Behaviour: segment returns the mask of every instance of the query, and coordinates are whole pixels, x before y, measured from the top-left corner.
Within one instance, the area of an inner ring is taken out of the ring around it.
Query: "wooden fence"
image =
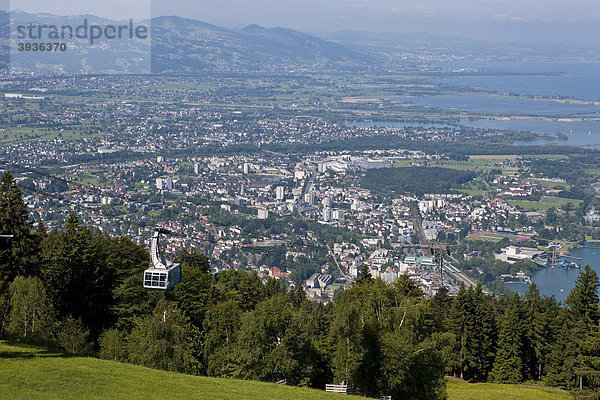
[[[352,389],[352,386],[347,384],[327,384],[326,387],[326,391],[328,392],[332,392],[346,394],[350,394]]]

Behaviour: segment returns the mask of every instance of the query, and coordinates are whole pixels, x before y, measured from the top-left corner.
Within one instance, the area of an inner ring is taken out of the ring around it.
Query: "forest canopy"
[[[403,167],[405,168],[381,169],[374,169],[368,170],[362,179],[361,184],[364,188],[372,190],[383,194],[396,193],[409,193],[417,195],[422,195],[426,193],[447,193],[452,189],[457,188],[475,178],[475,173],[471,172],[439,167]]]

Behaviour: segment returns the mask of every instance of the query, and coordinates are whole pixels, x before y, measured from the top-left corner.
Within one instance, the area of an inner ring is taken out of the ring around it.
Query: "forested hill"
[[[208,258],[198,253],[180,253],[183,281],[168,293],[142,289],[142,271],[148,266],[148,251],[126,238],[113,238],[81,225],[73,213],[60,231],[46,231],[42,223],[34,230],[19,189],[8,171],[0,181],[0,235],[14,235],[10,240],[0,239],[0,337],[16,341],[57,347],[70,354],[95,356],[173,372],[271,382],[285,380],[290,384],[323,389],[328,382],[352,382],[357,394],[373,397],[389,395],[394,399],[445,399],[447,392],[446,374],[472,381],[506,383],[537,382],[592,396],[600,393],[600,347],[598,277],[590,267],[583,269],[564,307],[553,298],[541,297],[534,284],[523,297],[500,298],[484,294],[482,287],[461,288],[455,298],[442,288],[433,298],[427,298],[407,275],[390,284],[373,278],[365,267],[356,282],[326,306],[309,303],[300,284],[292,291],[273,278],[263,281],[255,274],[232,270],[210,275]]]

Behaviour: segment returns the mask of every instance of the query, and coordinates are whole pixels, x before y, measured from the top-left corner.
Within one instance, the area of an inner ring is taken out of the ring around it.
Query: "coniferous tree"
[[[548,357],[551,350],[551,344],[555,339],[556,333],[554,322],[557,317],[557,306],[553,297],[542,299],[535,283],[532,283],[525,294],[524,304],[526,332],[527,364],[527,377],[530,379],[541,380],[544,373],[544,369],[548,362]]]
[[[39,247],[39,242],[33,232],[28,210],[22,199],[22,194],[11,173],[7,171],[2,176],[0,182],[0,234],[14,236],[10,238],[0,238],[0,285],[4,285],[2,291],[6,290],[8,284],[17,276],[35,276],[37,272]]]
[[[460,378],[464,378],[463,357],[465,344],[466,317],[465,313],[466,291],[464,284],[461,284],[458,292],[452,303],[450,322],[451,320],[451,329],[456,338],[455,343],[455,348],[452,353],[454,356],[452,360],[453,365],[451,367],[456,377],[457,374]]]
[[[462,284],[454,301],[452,311],[453,332],[457,340],[457,354],[458,358],[456,367],[457,367],[460,377],[468,380],[474,378],[477,362],[474,350],[477,344],[476,329],[475,307],[472,287],[466,289]]]
[[[291,292],[290,293],[290,298],[292,303],[296,308],[300,308],[305,301],[307,301],[306,297],[306,293],[302,284],[302,282],[299,282],[297,287],[295,291]]]
[[[586,265],[579,275],[576,281],[575,286],[568,295],[566,302],[570,309],[572,318],[577,324],[581,323],[588,327],[595,326],[598,324],[600,317],[598,306],[599,301],[598,292],[599,281],[596,272]]]
[[[128,238],[119,238],[109,241],[104,265],[115,273],[111,286],[112,300],[111,310],[112,320],[106,327],[112,326],[124,332],[129,332],[132,328],[136,317],[150,314],[159,300],[163,298],[163,294],[144,289],[142,280],[143,272],[148,267],[150,260],[149,254],[143,245],[136,244]]]
[[[359,275],[355,282],[358,286],[364,283],[371,283],[373,280],[369,267],[367,265],[363,265],[360,270]]]
[[[579,386],[579,391],[576,392],[578,397],[595,398],[600,397],[600,328],[594,327],[586,338],[580,341],[580,354],[577,367],[575,369],[575,373],[580,377]]]
[[[422,290],[411,278],[408,274],[401,274],[398,278],[392,285],[397,295],[404,297],[417,298],[421,298],[424,294]]]
[[[518,383],[523,381],[525,377],[525,359],[526,355],[524,346],[525,336],[525,328],[523,325],[523,319],[524,315],[521,302],[519,295],[516,292],[509,301],[508,307],[502,319],[498,342],[498,346],[497,355],[492,373],[493,380],[497,382],[508,383]]]
[[[473,356],[472,358],[471,373],[473,378],[484,382],[492,369],[495,356],[496,336],[496,331],[495,320],[493,311],[489,305],[487,296],[483,292],[482,286],[478,283],[477,287],[469,292],[469,298],[474,312],[472,330],[470,344],[471,342]]]
[[[550,351],[547,356],[547,361],[546,372],[543,380],[547,385],[562,387],[566,389],[573,389],[578,383],[578,378],[575,373],[575,368],[577,364],[580,350],[575,335],[572,322],[563,310],[553,322],[553,328],[556,332],[553,342],[549,346]]]
[[[212,277],[208,272],[207,264],[209,264],[208,259],[203,255],[196,255],[188,253],[182,260],[182,280],[173,290],[168,293],[170,299],[175,300],[183,312],[190,318],[190,322],[201,329],[209,299]]]
[[[59,319],[63,319],[70,315],[77,319],[81,319],[83,324],[91,329],[92,339],[96,339],[104,329],[112,325],[113,321],[111,308],[114,302],[113,294],[117,273],[107,262],[110,245],[108,238],[98,231],[93,232],[87,228],[81,226],[76,215],[72,212],[66,220],[64,232],[53,232],[46,237],[43,244],[43,264],[42,277],[51,298]]]
[[[245,311],[253,310],[258,303],[264,299],[263,285],[256,273],[250,274],[248,273],[243,275],[239,283],[240,306]]]
[[[449,296],[449,292],[446,287],[442,286],[435,294],[431,301],[431,305],[434,331],[439,332],[447,332],[450,328],[450,319],[449,319],[452,306],[452,301]]]
[[[583,362],[582,357],[584,350],[581,346],[582,344],[582,339],[588,336],[589,332],[597,326],[600,319],[600,315],[598,305],[599,300],[598,295],[599,280],[596,272],[586,265],[579,275],[576,281],[575,286],[568,295],[566,302],[569,307],[569,314],[571,321],[572,338],[578,346],[577,351],[578,356],[575,362],[576,370],[581,371]],[[578,382],[577,386],[583,387],[584,379],[583,375],[578,375]]]
[[[264,298],[270,298],[278,295],[282,295],[287,292],[285,288],[279,280],[271,277],[269,277],[266,283],[263,288]]]

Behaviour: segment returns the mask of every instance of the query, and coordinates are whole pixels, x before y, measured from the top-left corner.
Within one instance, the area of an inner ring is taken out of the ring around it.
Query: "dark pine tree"
[[[499,334],[497,355],[492,373],[493,380],[497,382],[508,383],[517,383],[522,382],[525,376],[525,365],[524,360],[526,356],[524,347],[525,335],[525,328],[523,324],[524,315],[521,302],[519,295],[516,292],[511,298],[507,309],[501,323],[501,329]]]
[[[468,320],[467,313],[467,291],[463,283],[461,285],[458,292],[453,302],[451,313],[451,317],[452,331],[456,337],[455,362],[454,368],[455,370],[455,375],[458,374],[463,380],[465,377],[465,366],[467,339]]]
[[[598,292],[599,281],[596,272],[586,265],[577,278],[575,286],[569,294],[565,303],[569,306],[571,312],[571,316],[573,320],[577,325],[582,324],[587,328],[598,325],[599,319],[598,301],[599,303]]]
[[[365,283],[372,283],[373,279],[370,271],[367,265],[363,265],[360,270],[359,275],[354,284],[361,285]]]
[[[541,380],[551,350],[551,345],[556,338],[556,328],[554,322],[557,317],[558,307],[553,297],[549,298],[541,298],[539,291],[535,283],[532,283],[525,294],[524,305],[526,332],[526,346],[527,350],[526,359],[526,374],[528,379]]]
[[[577,342],[572,323],[564,310],[561,310],[556,319],[552,322],[552,326],[556,333],[553,340],[549,345],[550,352],[547,355],[547,364],[545,370],[544,382],[552,386],[559,386],[568,389],[574,388],[578,383],[578,378],[575,373],[575,368],[577,364],[580,350]]]
[[[7,171],[2,176],[0,183],[0,234],[14,236],[10,238],[0,238],[0,282],[6,290],[7,285],[17,276],[33,276],[37,275],[39,248],[38,236],[33,232],[28,210],[22,199],[22,194],[11,173]]]
[[[492,369],[495,356],[496,334],[495,318],[493,309],[489,305],[488,297],[483,292],[482,286],[479,283],[474,290],[469,291],[470,299],[474,313],[473,317],[474,321],[472,329],[471,342],[473,356],[472,373],[473,378],[481,381],[485,381]]]
[[[591,398],[597,398],[600,394],[600,328],[594,327],[584,340],[580,341],[580,346],[581,352],[578,365],[575,369],[575,373],[580,377],[579,382],[580,397]]]

